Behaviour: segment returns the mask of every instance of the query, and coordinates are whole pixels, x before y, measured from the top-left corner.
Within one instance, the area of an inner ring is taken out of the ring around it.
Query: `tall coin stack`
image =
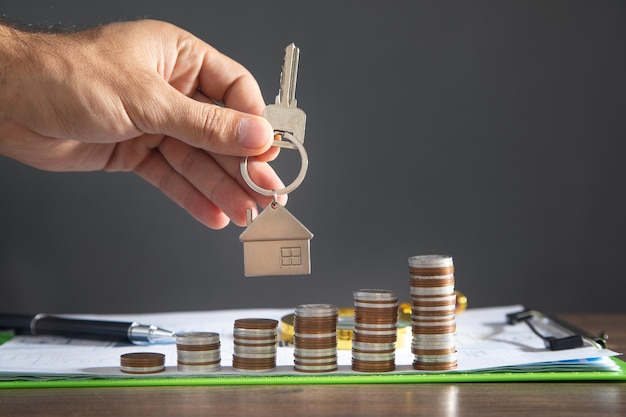
[[[413,368],[418,370],[439,371],[456,369],[458,364],[455,342],[456,323],[455,316],[456,297],[454,291],[454,267],[452,257],[440,255],[422,255],[409,258],[410,284],[410,293],[412,300],[412,313],[411,317],[413,338],[412,343],[412,352],[414,356]]]
[[[273,319],[253,318],[235,319],[234,326],[234,338],[233,369],[248,372],[267,372],[275,369],[276,365],[277,337],[277,329],[278,321]]]
[[[337,333],[338,311],[336,306],[325,304],[305,304],[297,307],[294,316],[294,369],[301,372],[316,373],[330,372],[337,370]]]
[[[178,371],[192,373],[200,373],[211,372],[219,370],[221,366],[220,341],[219,334],[210,332],[187,332],[189,333],[176,334],[177,360]]]
[[[352,348],[352,369],[361,372],[389,372],[395,370],[395,343],[397,339],[398,299],[397,295],[392,291],[377,289],[361,289],[353,293],[354,303],[354,334]]]

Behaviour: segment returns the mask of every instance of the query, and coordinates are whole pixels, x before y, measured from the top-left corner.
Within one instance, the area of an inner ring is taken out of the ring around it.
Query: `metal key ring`
[[[248,157],[242,157],[240,164],[240,171],[245,181],[250,188],[260,194],[267,196],[274,196],[287,194],[296,189],[302,182],[306,174],[308,166],[308,157],[302,142],[301,142],[290,134],[282,134],[283,138],[291,142],[300,153],[302,164],[298,175],[291,184],[281,189],[273,190],[264,189],[253,182],[248,172]]]

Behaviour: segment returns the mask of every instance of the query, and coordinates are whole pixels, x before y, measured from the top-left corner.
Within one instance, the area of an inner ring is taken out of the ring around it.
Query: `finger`
[[[276,158],[281,148],[273,146],[269,150],[262,154],[250,159],[250,162],[248,166],[251,177],[254,182],[263,188],[271,190],[279,189],[284,187],[283,183],[278,177],[272,168],[265,164],[257,162],[267,162]],[[229,156],[223,156],[219,154],[213,154],[212,156],[226,171],[231,177],[236,179],[239,184],[249,192],[261,206],[266,206],[271,201],[267,197],[259,194],[250,189],[243,178],[240,172],[240,158],[233,158]],[[195,100],[206,103],[212,103],[214,100],[199,91],[192,96]],[[280,196],[278,201],[285,205],[287,201],[286,196]]]
[[[245,156],[262,154],[268,150],[273,139],[273,130],[270,124],[261,117],[214,105],[200,102],[182,94],[161,79],[161,88],[151,91],[151,99],[136,103],[140,108],[129,110],[130,117],[138,128],[147,133],[159,133],[179,139],[194,147],[217,153],[230,155]]]
[[[258,160],[264,162],[268,162],[272,161],[277,158],[280,152],[280,147],[276,146],[271,146],[267,151],[259,155],[254,156],[258,159]],[[274,138],[276,137],[275,135]]]
[[[200,41],[205,53],[198,76],[199,88],[205,95],[215,98],[224,103],[226,107],[232,108],[249,114],[261,115],[265,107],[265,103],[258,83],[249,71],[239,63]]]
[[[267,190],[278,190],[284,188],[284,184],[270,165],[254,157],[250,157],[247,164],[249,176],[256,185]],[[241,174],[240,158],[234,158],[222,155],[211,155],[219,164],[231,177],[236,179],[237,183],[260,205],[265,208],[273,199],[273,196],[267,196],[257,193],[249,187]],[[287,195],[279,195],[278,202],[285,206],[288,200]]]
[[[166,138],[159,146],[160,151],[169,164],[197,190],[218,207],[237,225],[242,226],[246,225],[246,209],[256,210],[256,202],[232,176],[222,168],[214,158],[203,150],[191,147],[186,144],[171,138]]]
[[[280,151],[280,147],[275,146],[271,146],[267,151],[259,155],[256,155],[259,160],[264,162],[268,162],[274,160],[278,155]],[[211,98],[207,96],[201,91],[196,91],[192,97],[195,100],[205,103],[210,103],[218,105],[222,105]],[[279,139],[274,134],[272,139]]]
[[[188,212],[193,217],[201,223],[212,229],[221,229],[228,225],[230,220],[226,214],[189,183],[186,179],[173,169],[156,148],[146,157],[142,163],[135,168],[135,172],[141,177],[159,189],[167,196]]]

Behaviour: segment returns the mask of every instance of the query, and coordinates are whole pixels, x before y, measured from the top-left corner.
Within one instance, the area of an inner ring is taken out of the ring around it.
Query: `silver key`
[[[303,143],[305,134],[306,114],[301,109],[297,108],[297,102],[295,95],[297,76],[299,57],[299,49],[293,43],[285,48],[285,56],[281,76],[279,93],[276,97],[275,104],[267,106],[264,110],[263,115],[271,124],[276,134],[281,136],[288,134],[296,138],[299,142]],[[284,147],[296,149],[290,142],[274,141],[274,145]]]
[[[275,140],[273,145],[300,150],[302,158],[302,168],[295,182],[281,190],[266,190],[257,186],[248,178],[246,158],[242,159],[241,168],[243,178],[252,189],[264,195],[275,195],[274,200],[253,220],[251,208],[247,212],[247,229],[239,236],[244,246],[244,272],[246,276],[287,275],[311,274],[310,251],[310,240],[314,235],[303,225],[283,206],[276,201],[277,193],[285,194],[302,181],[308,165],[308,159],[303,146],[306,116],[302,110],[297,108],[295,92],[299,54],[299,49],[292,43],[285,49],[285,58],[281,76],[280,89],[274,105],[269,105],[265,108],[263,116],[270,122],[276,135],[284,137],[288,140]]]

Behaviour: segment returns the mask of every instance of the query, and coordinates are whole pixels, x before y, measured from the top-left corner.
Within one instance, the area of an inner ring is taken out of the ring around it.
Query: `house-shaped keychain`
[[[314,235],[303,225],[282,205],[274,201],[252,221],[252,210],[247,210],[247,227],[239,237],[244,246],[244,276],[285,275],[311,274],[310,255],[310,240]]]

